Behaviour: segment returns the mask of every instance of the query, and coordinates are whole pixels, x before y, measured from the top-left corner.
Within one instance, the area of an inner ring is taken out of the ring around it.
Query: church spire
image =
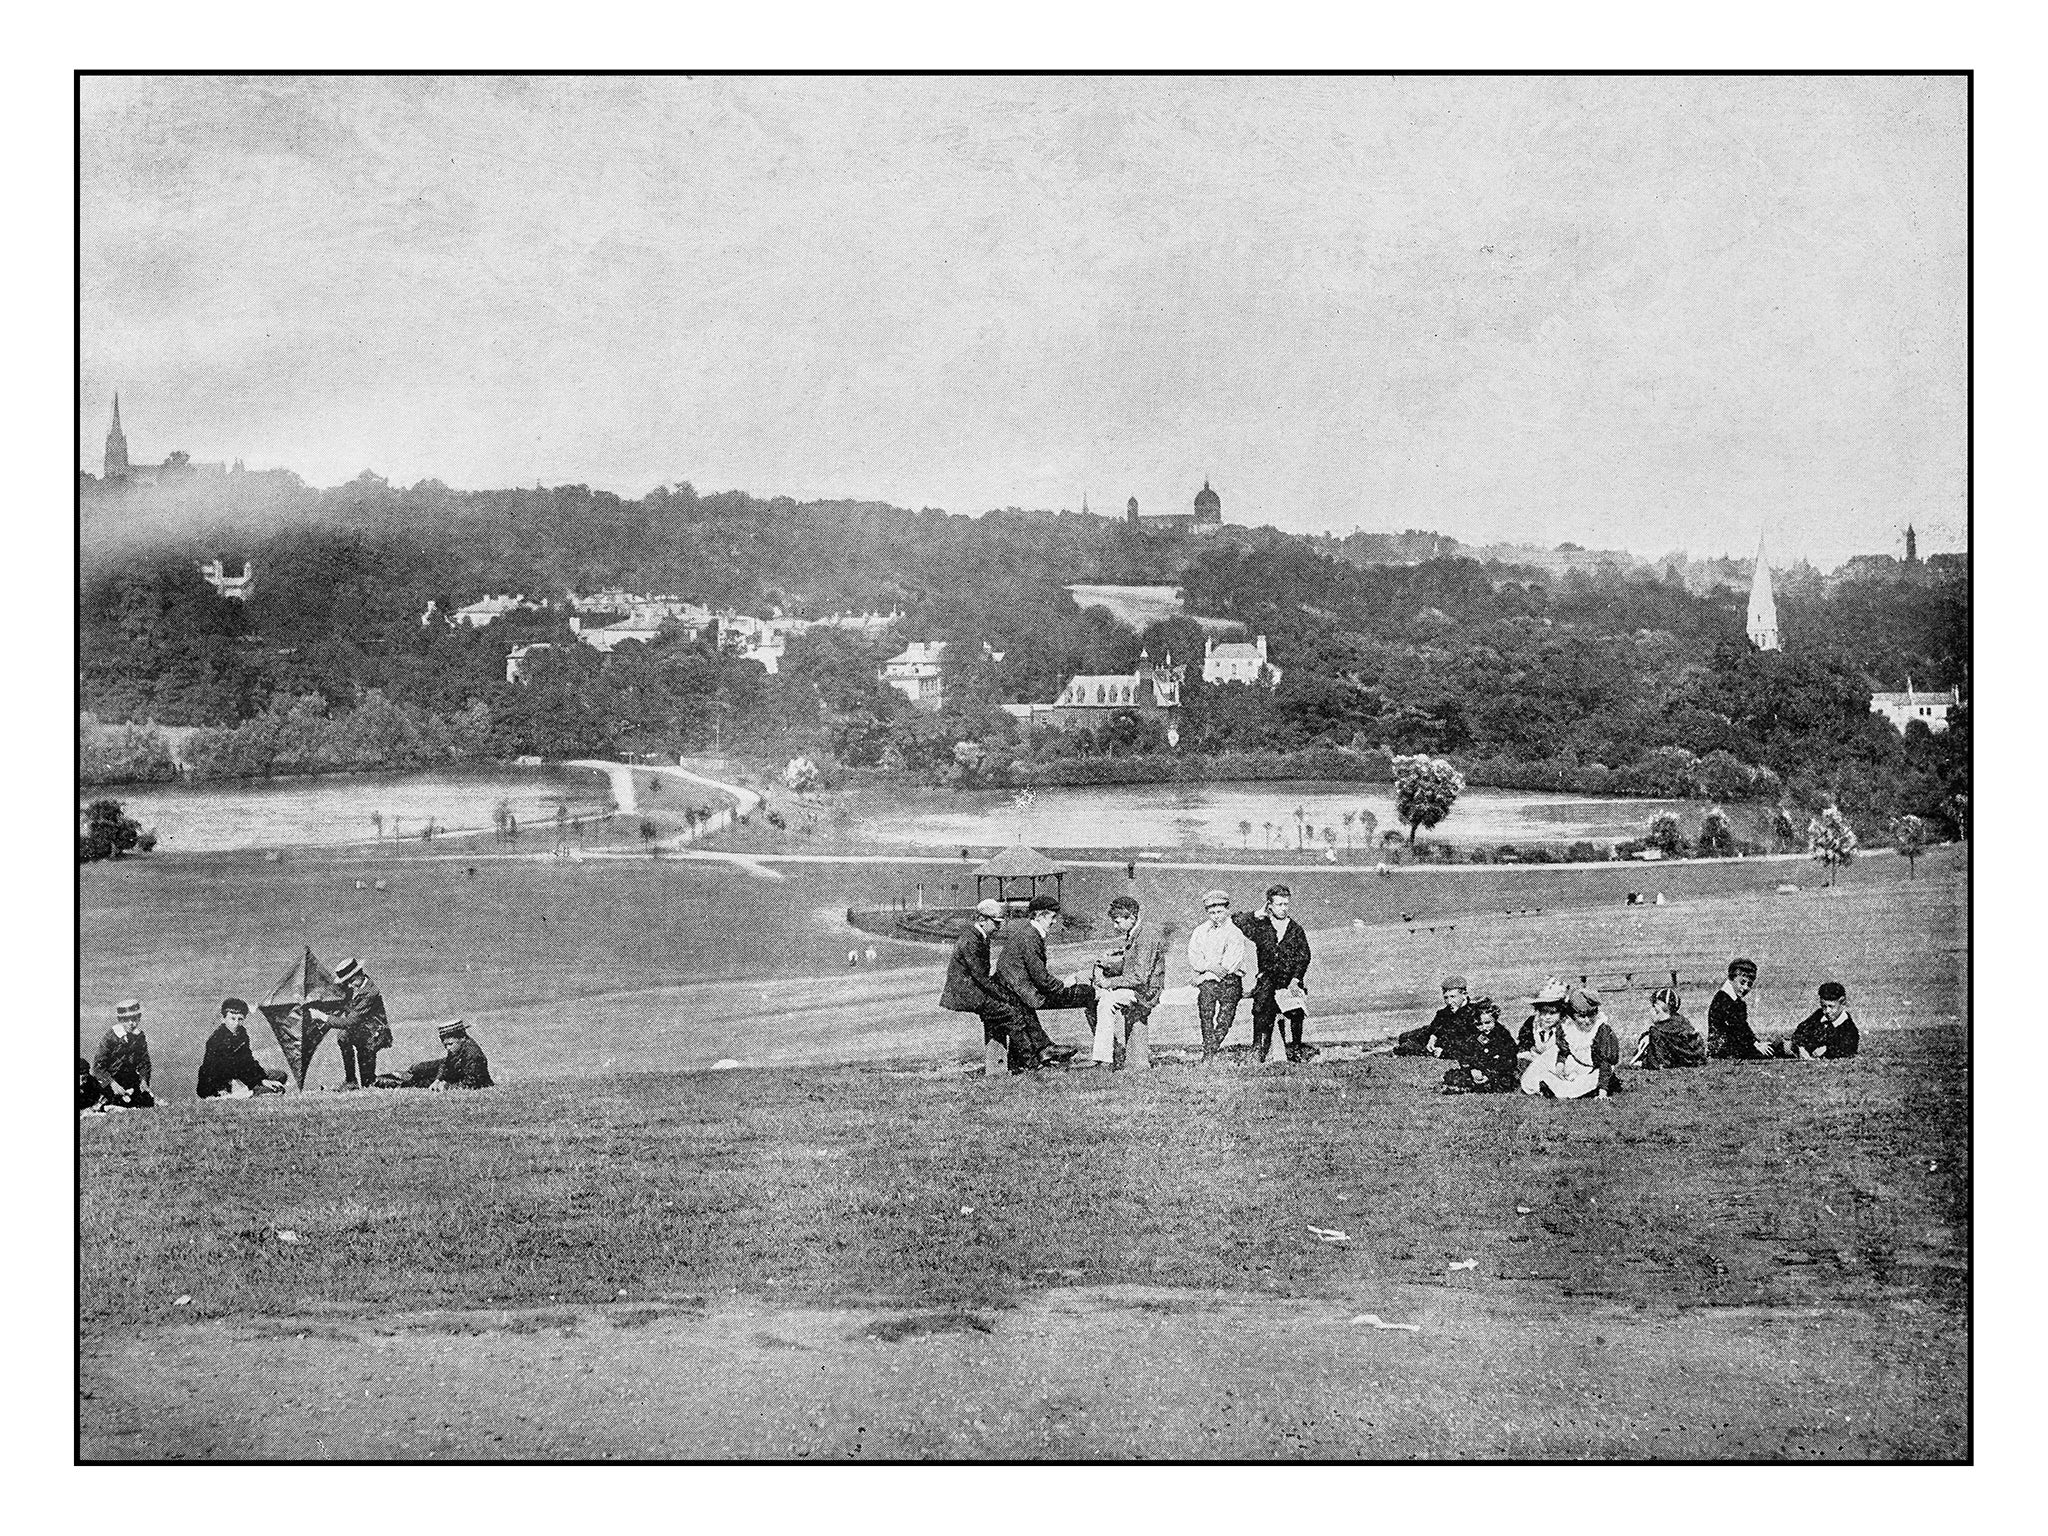
[[[130,469],[127,446],[120,419],[118,392],[114,394],[112,422],[106,438],[103,468],[104,479],[111,480],[127,477]]]
[[[1747,618],[1747,634],[1753,645],[1759,650],[1774,651],[1780,649],[1777,617],[1763,535],[1760,534]]]

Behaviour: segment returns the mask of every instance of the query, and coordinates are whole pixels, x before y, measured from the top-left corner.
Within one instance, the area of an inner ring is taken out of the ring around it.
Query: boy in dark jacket
[[[246,1028],[249,1005],[238,997],[224,998],[219,1011],[220,1022],[207,1040],[197,1082],[197,1096],[202,1099],[234,1096],[234,1089],[239,1084],[251,1094],[283,1092],[284,1073],[281,1069],[264,1069],[255,1057]]]
[[[1849,1009],[1846,989],[1841,983],[1829,981],[1819,987],[1819,1007],[1797,1026],[1789,1040],[1780,1045],[1781,1053],[1803,1059],[1841,1060],[1856,1056],[1860,1047],[1860,1034]]]
[[[1034,1031],[1029,1014],[990,969],[990,940],[1004,916],[1000,903],[989,898],[978,903],[973,917],[955,942],[939,1004],[946,1010],[975,1013],[983,1024],[985,1041],[1004,1044],[1011,1072],[1030,1070],[1039,1065],[1041,1044],[1050,1045],[1041,1029]]]
[[[1749,1023],[1747,998],[1756,983],[1758,969],[1754,961],[1738,957],[1729,963],[1726,983],[1713,994],[1708,1011],[1708,1054],[1711,1058],[1737,1060],[1770,1059],[1774,1054],[1770,1046],[1758,1040]]]
[[[1253,1059],[1263,1062],[1269,1052],[1282,991],[1305,991],[1305,976],[1312,958],[1305,930],[1289,916],[1291,889],[1283,883],[1268,887],[1264,904],[1257,912],[1233,914],[1232,920],[1255,948],[1257,965],[1252,994]],[[1295,1038],[1285,1046],[1288,1060],[1302,1059],[1301,1025],[1306,1013],[1290,1013]]]

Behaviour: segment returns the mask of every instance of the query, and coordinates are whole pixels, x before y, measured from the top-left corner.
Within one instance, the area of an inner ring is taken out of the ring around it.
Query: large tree
[[[1416,755],[1393,758],[1397,814],[1409,828],[1408,843],[1413,846],[1418,829],[1435,827],[1447,818],[1465,786],[1465,778],[1447,759]]]

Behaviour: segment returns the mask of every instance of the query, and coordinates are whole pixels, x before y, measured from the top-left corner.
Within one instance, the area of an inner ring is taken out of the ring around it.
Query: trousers
[[[1242,996],[1242,978],[1234,972],[1218,980],[1203,980],[1197,986],[1197,1013],[1203,1041],[1203,1054],[1205,1059],[1218,1051],[1234,1023],[1237,1008]]]
[[[367,1088],[373,1085],[376,1074],[377,1049],[352,1040],[344,1033],[338,1041],[346,1082],[351,1085]]]
[[[990,1003],[978,1011],[983,1027],[985,1041],[1006,1046],[1009,1069],[1014,1072],[1028,1070],[1038,1065],[1043,1052],[1052,1044],[1032,1012],[1019,1003]]]
[[[1149,1070],[1149,1026],[1147,1013],[1133,1017],[1132,1010],[1137,1006],[1137,993],[1123,989],[1108,989],[1097,992],[1097,1010],[1091,1059],[1100,1064],[1113,1066],[1116,1046],[1120,1041],[1126,1044],[1126,1070]]]

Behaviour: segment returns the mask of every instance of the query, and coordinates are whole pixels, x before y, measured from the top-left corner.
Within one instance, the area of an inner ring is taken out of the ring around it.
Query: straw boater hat
[[[463,1019],[457,1017],[439,1025],[437,1029],[438,1036],[443,1041],[458,1038],[466,1038],[466,1025]]]
[[[364,973],[361,963],[356,957],[349,957],[341,962],[336,968],[335,975],[337,981],[346,984]]]
[[[117,1002],[115,1011],[117,1021],[127,1023],[140,1023],[143,1011],[140,1000],[130,998]]]

